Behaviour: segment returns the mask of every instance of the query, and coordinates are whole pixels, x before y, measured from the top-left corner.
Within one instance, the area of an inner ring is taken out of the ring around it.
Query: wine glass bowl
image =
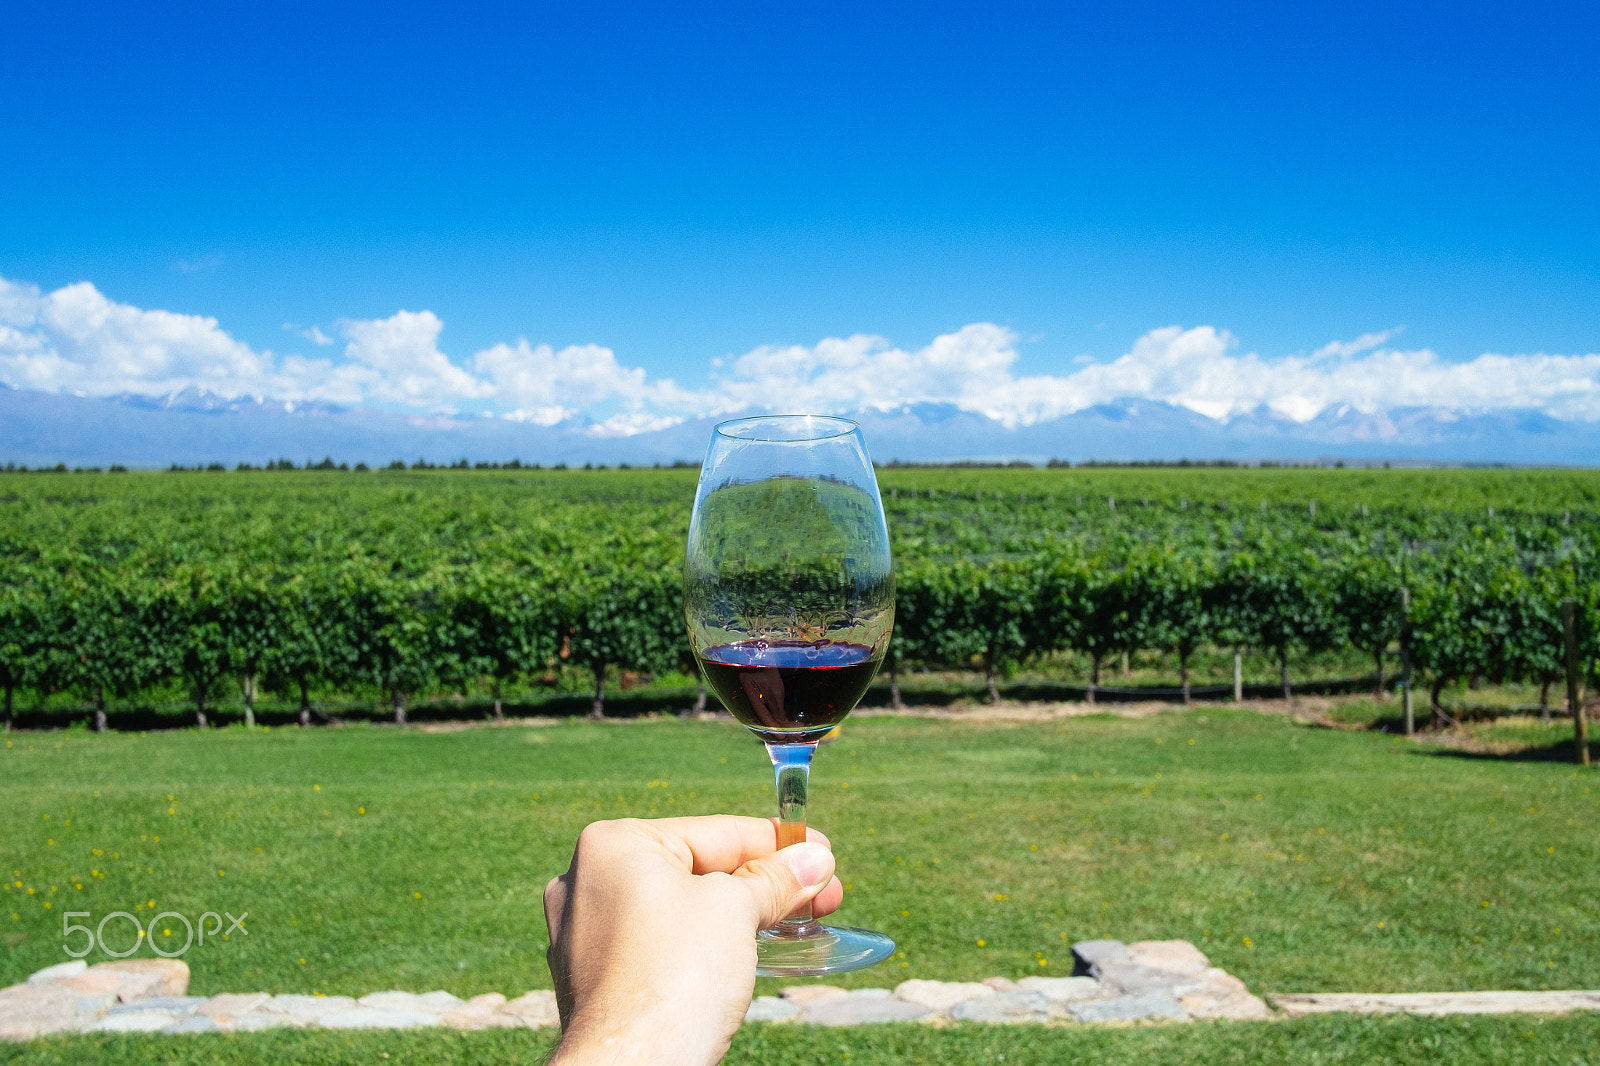
[[[805,805],[810,763],[818,742],[852,710],[876,675],[888,648],[894,618],[894,585],[887,529],[875,475],[858,427],[847,419],[793,414],[739,419],[717,426],[702,468],[691,521],[685,563],[685,616],[691,647],[708,687],[735,717],[765,743],[774,765],[779,799],[779,846],[805,840]],[[791,976],[830,973],[873,965],[893,952],[893,940],[873,932],[825,927],[811,918],[809,908],[760,933],[758,974]]]

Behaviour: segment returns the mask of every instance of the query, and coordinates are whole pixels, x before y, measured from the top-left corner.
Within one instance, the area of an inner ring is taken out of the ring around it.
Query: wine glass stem
[[[768,751],[774,765],[779,809],[778,846],[782,848],[806,840],[806,809],[810,764],[816,748],[816,743],[804,744],[767,744]],[[799,910],[780,921],[775,929],[780,935],[802,937],[810,934],[817,926],[809,901]]]

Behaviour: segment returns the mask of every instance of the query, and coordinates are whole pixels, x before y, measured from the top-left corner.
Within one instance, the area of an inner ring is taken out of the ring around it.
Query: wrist
[[[659,1014],[633,1014],[626,1018],[585,1018],[581,1014],[571,1019],[547,1066],[631,1066],[637,1064],[655,1066],[714,1066],[726,1051],[727,1038],[715,1039],[689,1016]]]

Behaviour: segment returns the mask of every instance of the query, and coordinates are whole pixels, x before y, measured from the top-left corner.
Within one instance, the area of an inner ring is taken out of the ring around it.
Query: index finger
[[[716,872],[731,873],[750,860],[769,856],[778,850],[776,820],[732,815],[651,819],[641,823],[659,836],[668,846],[677,845],[688,852],[690,872],[697,874]],[[823,833],[807,827],[807,840],[832,847]]]

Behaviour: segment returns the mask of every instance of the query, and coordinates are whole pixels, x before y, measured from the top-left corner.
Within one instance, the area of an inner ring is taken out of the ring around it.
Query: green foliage
[[[1091,657],[1090,700],[1099,681],[1100,667],[1106,656],[1139,647],[1142,611],[1133,582],[1128,579],[1128,568],[1113,557],[1102,555],[1092,558],[1058,557],[1051,562],[1044,585],[1045,625],[1052,634],[1052,648],[1075,648]]]
[[[1139,605],[1138,622],[1144,646],[1174,648],[1183,664],[1197,647],[1212,640],[1216,629],[1211,608],[1217,581],[1216,560],[1213,555],[1191,546],[1184,546],[1175,552],[1153,552],[1148,547],[1136,553],[1125,571],[1124,580],[1131,588],[1131,599]],[[1185,688],[1187,684],[1187,666],[1182,664]]]
[[[557,636],[561,620],[560,602],[551,582],[535,567],[506,560],[474,564],[459,575],[451,600],[448,639],[457,650],[456,664],[463,675],[485,675],[494,679],[497,718],[500,687],[509,679],[541,669],[558,650]]]
[[[51,687],[70,685],[94,694],[98,704],[106,695],[115,698],[129,696],[172,675],[180,661],[181,647],[172,638],[171,598],[160,584],[117,572],[77,573],[68,573],[48,583],[49,592],[44,607],[56,621],[52,640],[42,652],[39,675]]]
[[[145,622],[156,631],[166,630],[166,643],[176,669],[187,682],[195,700],[197,722],[202,728],[207,724],[205,709],[207,701],[230,666],[234,654],[249,655],[252,638],[259,639],[259,635],[233,625],[230,598],[215,574],[203,566],[189,566],[165,583]]]
[[[566,661],[595,670],[598,704],[608,676],[667,672],[686,666],[680,576],[696,471],[457,469],[286,472],[274,469],[147,475],[34,474],[4,479],[0,523],[0,690],[39,697],[65,689],[96,705],[182,688],[202,713],[233,685],[299,694],[308,715],[313,695],[383,694],[400,715],[409,700],[486,681],[495,691]],[[1557,471],[894,469],[880,473],[897,571],[898,605],[888,664],[981,669],[1002,676],[1037,656],[1070,649],[1089,656],[1092,686],[1106,656],[1143,649],[1177,652],[1182,670],[1197,649],[1254,647],[1278,656],[1287,687],[1289,657],[1348,645],[1369,654],[1380,674],[1400,632],[1399,589],[1410,589],[1416,666],[1437,684],[1465,676],[1548,681],[1563,674],[1559,603],[1578,600],[1583,657],[1600,652],[1600,473]],[[753,608],[767,579],[755,540],[765,522],[812,529],[820,587],[836,580],[838,528],[871,519],[858,489],[832,484],[762,482],[716,489],[740,498],[707,543],[747,560]]]
[[[1400,575],[1394,565],[1380,555],[1367,552],[1348,552],[1336,559],[1332,571],[1328,576],[1332,585],[1333,609],[1345,624],[1345,633],[1350,645],[1374,655],[1375,673],[1381,689],[1384,675],[1384,651],[1401,638]]]
[[[674,569],[664,568],[600,569],[580,576],[567,591],[565,614],[571,654],[576,661],[589,666],[595,677],[594,717],[602,716],[606,670],[611,665],[643,671],[663,671],[676,666],[684,639],[681,580]]]
[[[1315,652],[1338,645],[1344,641],[1346,622],[1338,613],[1327,560],[1313,549],[1266,537],[1236,553],[1229,563],[1226,589],[1220,598],[1231,620],[1227,631],[1247,643],[1278,651],[1286,697],[1289,693],[1288,657],[1291,647]]]
[[[1517,663],[1519,608],[1524,604],[1528,582],[1509,543],[1501,540],[1461,546],[1436,561],[1430,580],[1422,588],[1413,632],[1416,662],[1434,676],[1434,705],[1442,687],[1453,679],[1476,675],[1493,681],[1507,677]]]

